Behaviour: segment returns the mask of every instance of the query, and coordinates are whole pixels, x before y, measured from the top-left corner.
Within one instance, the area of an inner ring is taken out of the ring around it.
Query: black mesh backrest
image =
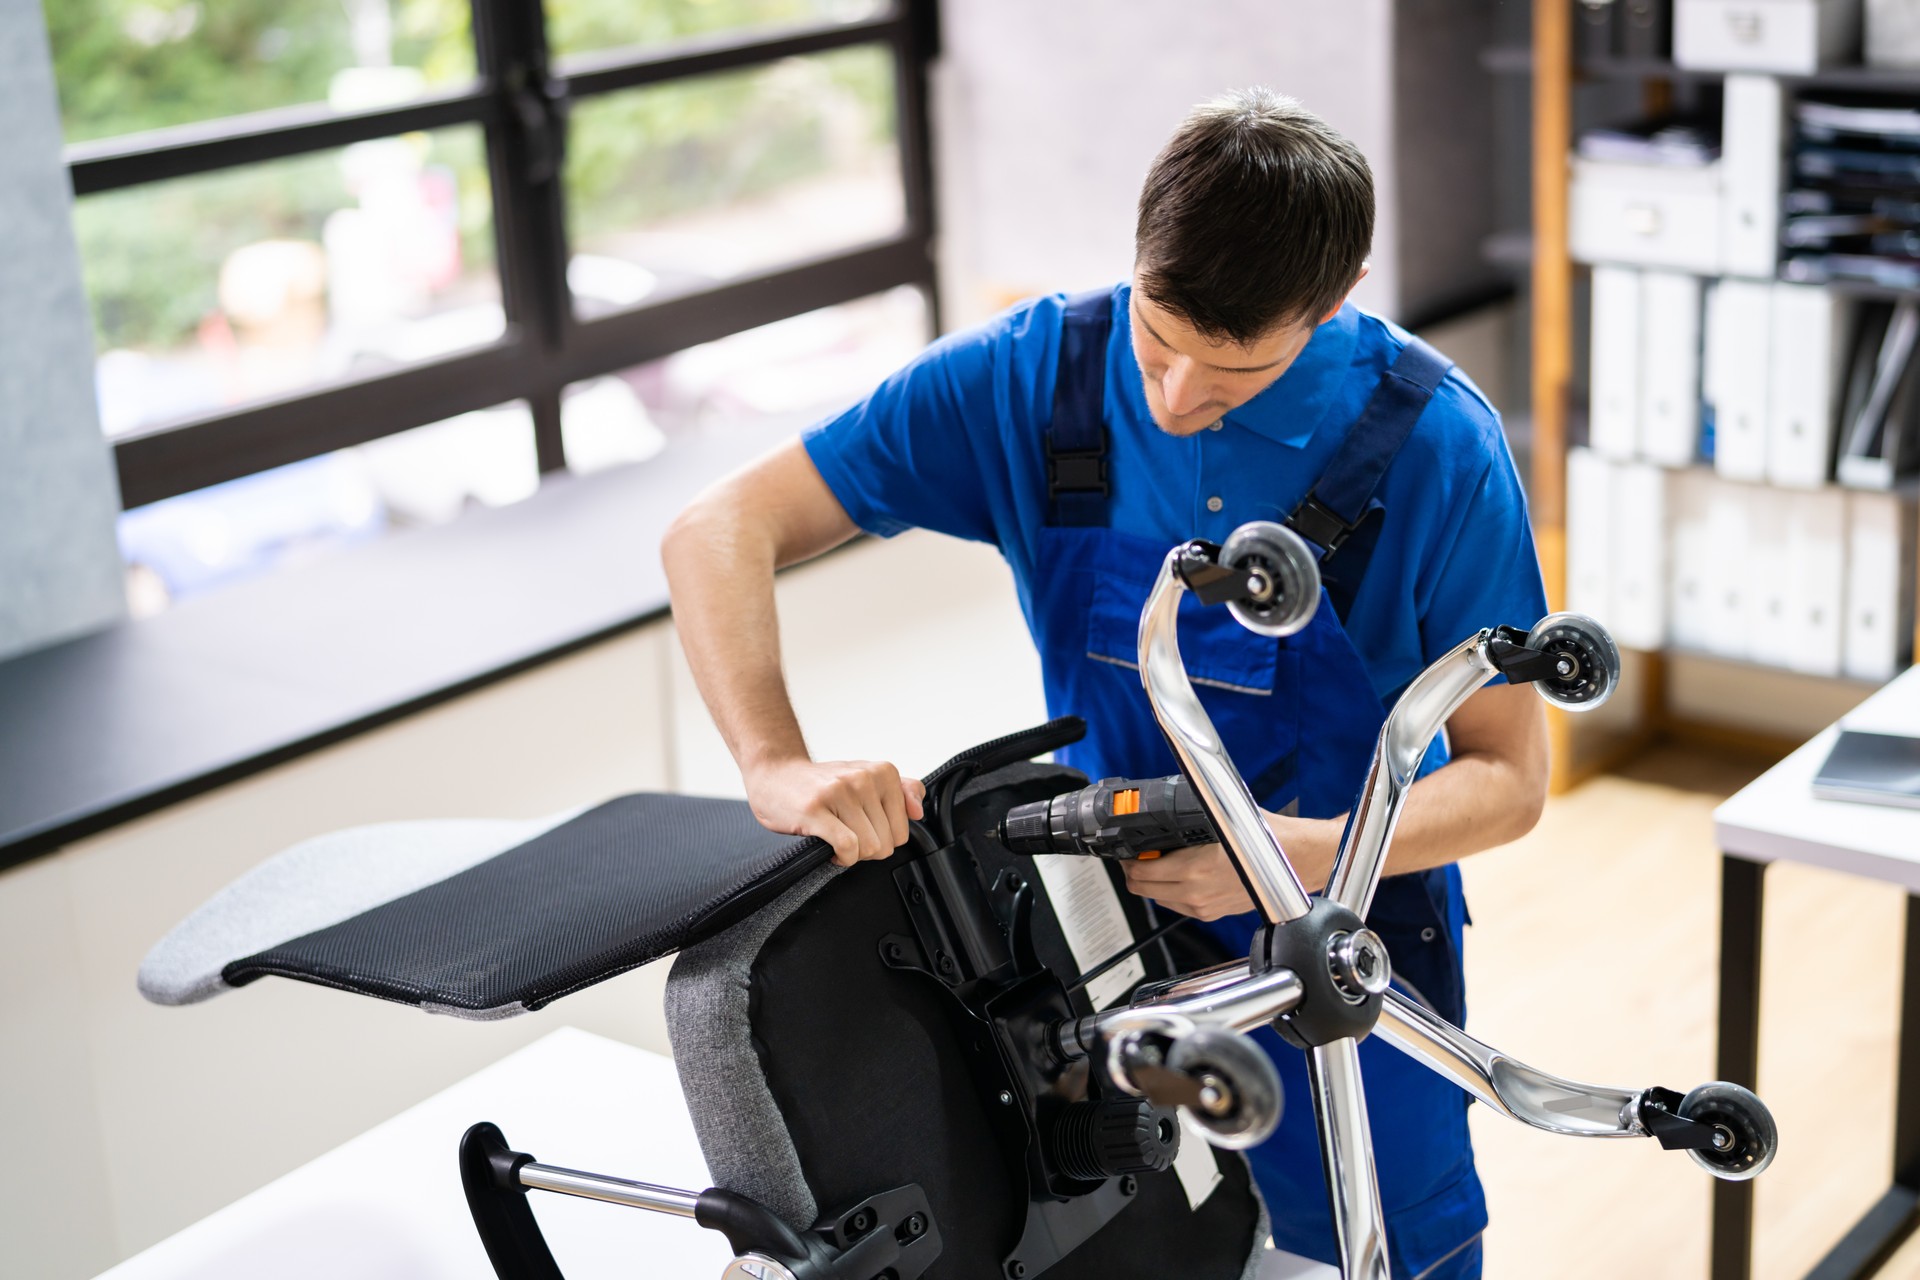
[[[912,1183],[924,1189],[943,1239],[943,1253],[924,1280],[970,1280],[998,1276],[1026,1226],[1026,1180],[1018,1158],[1020,1121],[970,1069],[966,1040],[983,1034],[931,977],[885,964],[881,939],[915,932],[894,873],[908,851],[887,862],[863,863],[822,887],[769,934],[750,966],[751,1044],[813,1200],[826,1212],[857,1203],[877,1190]],[[1141,1176],[1138,1194],[1121,1213],[1045,1271],[1041,1280],[1107,1280],[1120,1276],[1176,1276],[1184,1280],[1240,1280],[1262,1240],[1262,1212],[1245,1160],[1234,1152],[1211,1152],[1224,1181],[1195,1211],[1174,1171]],[[979,778],[959,793],[955,826],[972,851],[983,884],[1014,868],[1035,886],[1035,946],[1042,962],[1069,981],[1080,974],[1031,861],[986,838],[1011,804],[1040,799],[1085,782],[1083,777],[1056,766],[1012,766]],[[1148,978],[1168,976],[1168,961],[1154,950],[1147,953]],[[721,1153],[707,1150],[716,1181],[730,1186]],[[1138,937],[1145,931],[1137,899],[1123,898]],[[689,1099],[694,1106],[726,1107],[729,1099]]]

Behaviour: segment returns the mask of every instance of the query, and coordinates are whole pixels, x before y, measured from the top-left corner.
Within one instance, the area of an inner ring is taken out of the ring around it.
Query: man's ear
[[[1370,261],[1362,263],[1358,274],[1349,290],[1348,297],[1370,273]],[[1347,299],[1343,298],[1341,302],[1332,308],[1318,323],[1323,325],[1335,317]]]

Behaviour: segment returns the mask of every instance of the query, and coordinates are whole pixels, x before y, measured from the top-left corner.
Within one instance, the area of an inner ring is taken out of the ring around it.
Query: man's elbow
[[[703,493],[697,496],[673,518],[662,537],[660,548],[662,561],[671,577],[676,562],[684,559],[690,547],[701,539],[701,528],[707,516],[702,504],[707,495]]]
[[[1550,759],[1547,746],[1543,740],[1536,750],[1527,752],[1516,764],[1511,802],[1508,809],[1510,820],[1508,839],[1519,839],[1533,830],[1543,816],[1550,785]]]
[[[671,585],[680,574],[709,559],[719,544],[738,532],[740,522],[732,513],[731,496],[722,482],[710,486],[695,496],[671,521],[660,543],[661,559]]]

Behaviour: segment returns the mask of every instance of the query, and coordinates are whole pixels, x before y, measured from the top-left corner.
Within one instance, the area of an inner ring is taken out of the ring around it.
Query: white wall
[[[947,324],[965,326],[1032,292],[1097,286],[1123,277],[1131,268],[1133,220],[1140,184],[1154,156],[1193,105],[1233,88],[1262,84],[1299,98],[1358,144],[1375,172],[1378,208],[1372,272],[1355,297],[1364,305],[1400,320],[1430,315],[1498,278],[1479,253],[1480,240],[1494,229],[1492,85],[1477,56],[1493,35],[1492,10],[1481,0],[1214,0],[1175,6],[1158,0],[968,0],[943,6],[945,53],[934,96]]]
[[[36,0],[0,0],[0,239],[0,441],[0,658],[106,625],[125,612],[113,523],[119,509],[116,479],[98,421],[93,386],[94,345],[70,218],[71,191],[62,159],[62,133],[41,9]]]
[[[1169,5],[1156,0],[967,0],[943,6],[945,53],[935,102],[949,325],[967,324],[1030,292],[1098,286],[1122,278],[1131,268],[1133,221],[1140,184],[1153,157],[1193,105],[1235,87],[1262,83],[1300,98],[1354,140],[1375,165],[1381,194],[1380,247],[1394,243],[1391,149],[1391,0],[1209,0],[1208,4]],[[1396,264],[1389,253],[1378,258],[1361,296],[1380,306],[1395,297]]]
[[[0,1165],[0,1237],[8,1242],[4,1274],[59,1280],[91,1275],[564,1023],[665,1052],[659,994],[666,966],[649,966],[521,1018],[481,1025],[273,978],[184,1010],[147,1006],[134,992],[133,973],[151,942],[223,885],[274,851],[308,836],[362,822],[441,816],[531,816],[641,788],[737,794],[737,777],[699,703],[666,622],[90,839],[0,876],[0,1125],[10,1157]],[[897,759],[909,771],[926,771],[957,750],[1043,718],[1037,661],[1026,641],[1006,569],[991,549],[913,533],[891,543],[867,543],[785,577],[780,589],[785,651],[796,704],[817,753]]]

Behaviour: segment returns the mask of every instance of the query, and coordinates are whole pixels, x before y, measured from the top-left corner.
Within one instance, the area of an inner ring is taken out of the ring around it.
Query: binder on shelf
[[[1898,477],[1914,468],[1913,436],[1916,402],[1915,348],[1920,336],[1920,302],[1906,298],[1896,304],[1873,304],[1862,307],[1852,346],[1840,424],[1840,452],[1835,471],[1841,483],[1855,488],[1892,489]]]
[[[1725,500],[1741,507],[1745,545],[1734,549],[1721,543],[1715,554],[1738,563],[1732,571],[1742,579],[1743,625],[1747,633],[1744,656],[1753,662],[1789,668],[1798,650],[1794,623],[1797,613],[1797,593],[1790,561],[1790,543],[1788,527],[1790,492],[1763,485],[1739,485],[1726,487]]]
[[[1575,447],[1567,455],[1567,578],[1567,608],[1596,617],[1610,617],[1612,607],[1609,594],[1614,546],[1611,530],[1613,514],[1612,484],[1613,470],[1608,461],[1589,448]]]
[[[1637,440],[1639,457],[1670,467],[1686,467],[1696,458],[1700,428],[1702,283],[1698,277],[1665,272],[1647,272],[1642,275],[1639,357],[1641,390]]]
[[[1785,576],[1789,584],[1789,655],[1784,665],[1796,671],[1822,676],[1838,676],[1842,670],[1847,539],[1845,494],[1836,488],[1817,491],[1785,493],[1786,545]]]
[[[1752,655],[1752,628],[1756,611],[1750,607],[1752,563],[1756,556],[1748,495],[1767,491],[1751,486],[1715,481],[1706,493],[1704,578],[1705,597],[1701,651],[1728,658],[1747,659]]]
[[[1770,343],[1772,336],[1773,284],[1729,278],[1715,283],[1708,300],[1704,379],[1705,396],[1713,407],[1715,472],[1731,480],[1760,481],[1767,475]]]
[[[1669,634],[1673,646],[1698,652],[1710,652],[1715,644],[1714,630],[1718,622],[1712,595],[1717,583],[1712,521],[1714,493],[1723,485],[1704,470],[1685,470],[1672,475],[1668,499],[1669,565]]]
[[[1916,519],[1912,506],[1904,494],[1855,492],[1847,495],[1847,563],[1845,610],[1843,628],[1843,672],[1856,679],[1886,681],[1905,668],[1911,657],[1915,584]]]
[[[1612,0],[1579,0],[1576,11],[1575,56],[1582,61],[1600,60],[1615,56],[1617,48],[1616,29],[1622,5]]]
[[[1725,77],[1722,135],[1723,214],[1721,254],[1723,270],[1731,274],[1765,278],[1775,275],[1779,248],[1783,150],[1786,127],[1786,103],[1782,83],[1774,77],[1736,74]]]
[[[1642,273],[1626,267],[1596,267],[1592,273],[1589,443],[1596,452],[1616,460],[1632,460],[1639,446],[1639,415],[1641,403],[1642,323]]]
[[[1831,477],[1850,303],[1846,298],[1814,285],[1776,284],[1773,288],[1769,350],[1766,478],[1787,487],[1816,488]]]
[[[1669,0],[1620,0],[1623,11],[1620,17],[1620,51],[1626,58],[1659,59],[1667,57],[1671,44],[1672,18]]]
[[[1617,644],[1633,649],[1658,650],[1666,644],[1668,632],[1667,585],[1667,492],[1669,473],[1654,463],[1637,462],[1613,464],[1609,484],[1609,547],[1606,619]]]

